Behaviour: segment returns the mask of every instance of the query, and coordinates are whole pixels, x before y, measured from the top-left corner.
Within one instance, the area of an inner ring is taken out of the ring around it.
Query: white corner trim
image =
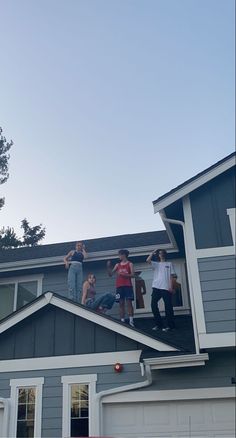
[[[9,426],[9,422],[10,404],[10,399],[6,398],[0,398],[0,409],[3,409],[3,421],[1,425],[1,431],[2,437],[7,437],[9,436],[8,432]]]
[[[11,393],[11,413],[10,432],[10,436],[16,436],[17,417],[18,397],[18,388],[23,387],[36,387],[35,414],[35,422],[34,437],[37,438],[41,436],[42,411],[42,387],[44,383],[44,377],[40,377],[38,378],[10,379]]]
[[[222,173],[226,171],[235,165],[235,156],[234,156],[215,167],[205,172],[204,174],[197,177],[191,182],[187,183],[181,188],[168,195],[168,194],[161,200],[153,203],[154,207],[154,213],[158,212],[179,199],[187,195],[191,192],[204,184]]]
[[[230,398],[235,397],[235,388],[231,387],[201,388],[182,389],[176,390],[164,390],[142,391],[141,392],[135,391],[129,391],[129,392],[111,395],[106,396],[102,401],[104,403],[121,403],[142,402],[167,401],[190,400],[194,400],[222,398]]]
[[[45,295],[45,297],[48,303],[50,303],[53,296],[53,293],[51,292],[47,292]]]
[[[89,436],[94,435],[96,426],[95,415],[97,415],[96,402],[95,403],[96,388],[97,374],[92,374],[90,375],[78,375],[62,376],[61,381],[63,385],[63,402],[62,425],[62,437],[65,438],[71,436],[70,425],[71,400],[71,384],[79,384],[81,383],[88,384],[89,388]]]
[[[206,333],[201,334],[200,332],[199,336],[200,344],[201,348],[206,348],[225,347],[229,347],[236,346],[236,334],[233,332],[229,332],[227,333],[210,333],[206,334]]]
[[[194,306],[196,314],[196,321],[198,332],[204,333],[206,332],[206,328],[204,312],[202,296],[200,280],[197,258],[194,231],[192,217],[191,205],[190,200],[188,195],[183,198],[183,207],[186,235],[185,233],[186,239],[185,245],[186,251],[186,260],[188,269],[191,273],[190,277],[192,281],[193,297],[194,303],[191,305]]]
[[[160,369],[177,368],[195,366],[201,366],[205,365],[205,361],[210,359],[207,353],[203,353],[205,354],[197,354],[185,355],[166,357],[156,358],[152,358],[144,359],[144,363],[150,365],[151,369]]]
[[[5,360],[0,361],[0,373],[5,372],[10,372],[25,371],[57,369],[90,367],[99,366],[113,365],[118,362],[122,364],[132,364],[139,363],[141,352],[141,350],[135,350],[131,351],[124,351],[101,353],[88,354],[45,357],[23,359]]]
[[[236,241],[236,229],[235,231],[236,225],[236,221],[235,217],[236,213],[236,208],[231,208],[227,209],[227,214],[229,217],[231,230],[233,242],[233,243],[235,247]]]

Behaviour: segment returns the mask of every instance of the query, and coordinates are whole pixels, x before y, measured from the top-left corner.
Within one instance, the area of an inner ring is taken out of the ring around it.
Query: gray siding
[[[215,257],[198,259],[199,272],[201,285],[203,303],[206,326],[207,333],[211,333],[230,332],[235,331],[235,280],[236,276],[235,263],[235,256],[222,256],[220,257]]]
[[[66,375],[97,374],[97,381],[96,388],[97,392],[145,380],[141,376],[139,364],[129,364],[124,367],[123,373],[118,374],[113,372],[113,366],[107,366],[80,368],[45,370],[22,372],[0,373],[0,397],[10,397],[10,379],[14,379],[36,377],[44,377],[42,412],[42,437],[52,437],[57,438],[61,436],[62,420],[62,405],[63,407],[61,376]],[[139,391],[166,390],[198,388],[224,387],[231,386],[231,379],[235,372],[235,363],[234,352],[231,351],[219,352],[210,353],[209,358],[205,366],[168,369],[164,369],[153,371],[153,382],[151,386],[138,390]]]
[[[162,369],[153,371],[153,385],[148,389],[153,390],[176,390],[181,389],[202,388],[223,387],[232,386],[231,379],[235,374],[235,359],[234,350],[224,352],[220,351],[212,353],[209,353],[209,359],[204,366],[189,367],[169,369]],[[147,388],[142,389],[146,390]]]
[[[80,354],[84,354],[131,350],[142,348],[139,343],[106,328],[106,319],[104,316],[104,327],[60,309],[50,305],[47,306],[27,318],[0,335],[0,360],[13,359],[67,355]],[[91,311],[91,320],[93,315]]]
[[[206,248],[220,247],[233,245],[232,236],[229,218],[226,209],[235,207],[235,169],[233,168],[215,178],[190,194],[191,205],[195,238],[196,246],[197,249]]]
[[[60,369],[5,373],[0,373],[0,397],[10,397],[10,379],[14,379],[40,377],[44,377],[42,410],[42,438],[51,437],[58,438],[62,436],[62,406],[63,406],[61,377],[65,375],[97,374],[96,392],[97,392],[145,380],[141,375],[139,364],[126,364],[122,373],[115,373],[112,366],[105,366],[81,368]]]

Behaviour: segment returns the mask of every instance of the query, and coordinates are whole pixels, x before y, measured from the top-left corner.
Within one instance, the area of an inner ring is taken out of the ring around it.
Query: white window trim
[[[72,384],[89,384],[89,435],[95,435],[95,431],[97,422],[94,417],[97,417],[96,406],[95,402],[96,388],[97,374],[91,374],[89,375],[76,375],[62,376],[61,381],[63,385],[63,404],[62,427],[62,437],[66,438],[70,437],[70,411],[71,407],[70,400],[70,388]]]
[[[35,421],[34,434],[34,438],[40,438],[42,434],[41,435],[42,412],[42,389],[44,382],[43,376],[38,378],[10,379],[11,393],[10,399],[11,401],[11,413],[10,432],[10,436],[15,437],[16,435],[17,422],[18,400],[18,389],[24,387],[36,387],[35,412]]]
[[[25,276],[9,277],[1,279],[0,280],[0,285],[5,284],[13,284],[15,285],[14,294],[14,298],[13,311],[17,310],[16,309],[17,299],[17,288],[19,283],[37,281],[37,297],[41,295],[42,294],[43,284],[43,279],[44,275],[42,274],[38,274],[36,275]]]

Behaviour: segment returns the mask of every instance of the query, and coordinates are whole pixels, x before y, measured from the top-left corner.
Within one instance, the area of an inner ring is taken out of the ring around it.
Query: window
[[[40,276],[20,277],[16,279],[6,279],[0,281],[0,320],[14,311],[22,307],[33,300],[42,293],[42,280],[43,276],[41,274]]]
[[[31,438],[41,436],[41,422],[42,400],[42,386],[44,382],[44,378],[38,378],[32,379],[14,379],[10,381],[11,389],[11,399],[14,412],[12,413],[11,430],[11,436],[18,438],[24,437]]]
[[[135,314],[150,313],[151,311],[151,298],[152,290],[153,272],[152,268],[148,265],[141,264],[139,265],[135,265],[135,278],[133,281],[135,296],[134,307],[135,305]],[[177,275],[177,279],[175,283],[175,292],[172,296],[172,300],[173,306],[175,310],[187,309],[189,308],[188,291],[186,273],[185,261],[183,259],[175,260],[171,260],[173,264],[175,271]],[[161,299],[159,306],[161,311],[165,310],[164,309],[164,305]]]
[[[93,404],[96,391],[96,385],[97,375],[77,375],[73,376],[62,376],[63,390],[63,437],[88,437],[96,433],[94,429],[96,423],[95,418],[94,406]],[[91,420],[93,417],[93,423]]]

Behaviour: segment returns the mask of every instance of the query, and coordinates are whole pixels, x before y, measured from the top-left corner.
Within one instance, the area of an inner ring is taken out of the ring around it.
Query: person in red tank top
[[[134,271],[133,264],[128,260],[129,250],[123,249],[118,252],[120,260],[112,269],[111,261],[108,261],[107,264],[108,275],[111,276],[116,272],[116,299],[119,303],[120,309],[120,318],[122,322],[125,322],[125,303],[127,303],[127,310],[129,318],[129,322],[130,326],[134,327],[133,316],[133,307],[132,302],[134,299],[134,294],[131,280],[134,276]]]

